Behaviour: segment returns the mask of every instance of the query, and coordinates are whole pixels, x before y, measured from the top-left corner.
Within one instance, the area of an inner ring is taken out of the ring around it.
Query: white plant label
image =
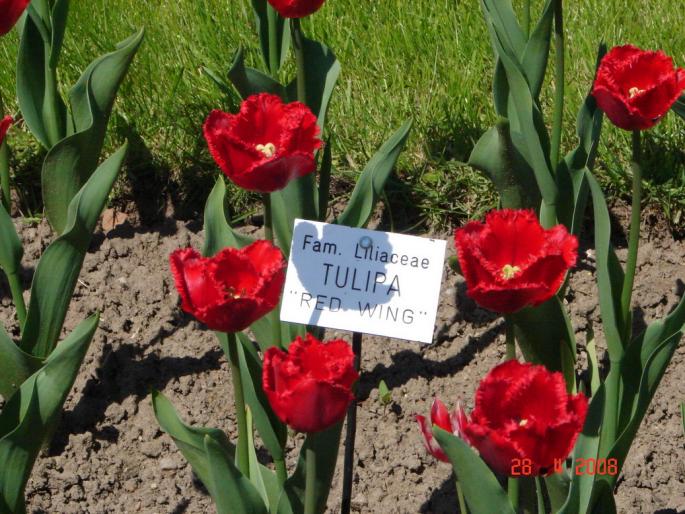
[[[295,223],[280,315],[282,321],[305,324],[428,343],[432,342],[440,289],[446,245],[446,241],[349,227],[298,219]]]

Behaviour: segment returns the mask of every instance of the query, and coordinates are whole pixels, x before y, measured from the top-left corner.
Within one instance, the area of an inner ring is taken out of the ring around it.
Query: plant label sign
[[[432,341],[441,282],[446,245],[446,241],[349,227],[298,219],[295,223],[280,315],[282,321],[346,330],[427,343]]]

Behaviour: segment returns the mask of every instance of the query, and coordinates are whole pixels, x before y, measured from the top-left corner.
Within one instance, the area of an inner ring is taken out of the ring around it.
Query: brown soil
[[[100,326],[67,404],[63,419],[51,446],[40,456],[26,491],[30,513],[190,513],[213,512],[211,501],[168,436],[160,432],[150,405],[149,388],[159,388],[170,398],[188,423],[222,428],[235,437],[230,380],[225,360],[211,332],[204,330],[177,307],[178,298],[168,271],[167,256],[174,249],[191,244],[199,248],[202,240],[199,224],[170,221],[146,230],[123,225],[106,234],[97,233],[86,260],[65,326],[68,331],[95,309],[103,313]],[[472,396],[479,379],[504,357],[502,321],[466,298],[463,281],[446,267],[436,331],[437,342],[429,346],[373,337],[364,338],[353,510],[365,513],[453,513],[457,511],[450,467],[425,454],[414,418],[415,413],[427,413],[434,394],[453,406],[459,398],[472,409]],[[681,344],[662,383],[635,442],[618,487],[617,498],[620,513],[675,514],[685,512],[685,442],[678,406],[685,398],[685,347]],[[654,227],[650,239],[643,242],[636,294],[636,324],[641,325],[667,313],[683,292],[685,245]],[[602,337],[594,281],[592,256],[583,250],[569,293],[574,324],[581,346],[588,323],[592,321],[599,341]],[[22,226],[27,285],[39,255],[51,238],[46,224]],[[16,332],[7,291],[2,289],[0,319]],[[329,502],[329,512],[339,512],[341,458]],[[381,406],[376,389],[381,378],[392,390],[393,404]]]

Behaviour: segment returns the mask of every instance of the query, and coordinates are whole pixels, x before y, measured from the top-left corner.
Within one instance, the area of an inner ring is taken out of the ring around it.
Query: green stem
[[[27,313],[23,296],[23,289],[18,275],[15,271],[11,273],[7,273],[7,277],[12,297],[14,302],[21,331],[22,331],[26,320],[26,315]]]
[[[228,343],[228,351],[234,394],[234,402],[238,427],[237,464],[238,469],[247,477],[249,477],[249,459],[247,442],[247,427],[245,403],[237,346],[238,342],[234,333],[227,333]]]
[[[272,77],[276,80],[280,64],[278,42],[278,15],[275,9],[268,2],[266,6],[267,10],[268,31],[269,49],[269,70]]]
[[[527,39],[529,38],[530,34],[531,10],[531,0],[525,0],[524,6],[523,17],[523,26],[526,38]]]
[[[278,484],[282,487],[287,479],[287,472],[285,463],[284,459],[275,459],[274,461],[276,473]]]
[[[555,57],[555,90],[552,133],[550,160],[554,172],[559,164],[564,105],[565,75],[565,45],[563,27],[563,13],[562,0],[555,0],[554,11],[555,16],[554,31]]]
[[[519,482],[518,478],[513,477],[509,477],[507,490],[509,499],[514,511],[514,512],[518,512],[519,498]]]
[[[304,514],[316,514],[316,452],[311,448],[306,448],[306,476],[305,497]]]
[[[516,360],[516,348],[515,333],[515,329],[513,321],[509,315],[505,315],[506,354],[506,360]]]
[[[295,53],[297,72],[297,78],[296,82],[297,86],[297,99],[302,103],[307,104],[306,84],[306,74],[304,50],[304,37],[301,29],[300,20],[296,18],[291,18],[291,29],[293,48]]]
[[[265,239],[272,243],[274,242],[273,229],[273,224],[271,202],[270,193],[266,193],[262,195],[264,210],[264,227]]]
[[[543,482],[539,476],[535,477],[536,490],[537,504],[537,508],[538,514],[545,514],[545,508],[543,488],[544,486]]]
[[[633,177],[633,191],[631,213],[631,221],[628,246],[628,253],[622,292],[621,299],[621,305],[624,323],[626,324],[625,329],[624,346],[630,340],[631,334],[630,308],[636,268],[639,243],[640,228],[642,186],[642,172],[640,164],[640,131],[636,130],[632,134],[632,160],[631,165]]]
[[[455,474],[455,481],[456,489],[459,505],[459,510],[460,514],[468,514],[468,512],[463,493],[462,488],[458,479]]]
[[[269,193],[263,194],[264,216],[264,225],[265,239],[273,243],[274,243],[273,218],[271,204],[271,198]],[[273,341],[272,342],[273,346],[281,347],[281,331],[278,311],[281,309],[278,307],[271,312],[271,325]]]

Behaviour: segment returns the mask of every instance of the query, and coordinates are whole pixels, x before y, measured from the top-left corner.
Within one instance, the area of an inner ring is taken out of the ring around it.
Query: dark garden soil
[[[98,231],[87,256],[66,323],[67,331],[96,309],[102,312],[101,323],[67,404],[63,419],[51,446],[40,455],[27,489],[29,513],[213,513],[212,502],[169,437],[160,431],[151,409],[149,388],[160,388],[172,401],[188,423],[222,428],[235,437],[231,387],[226,362],[213,335],[177,308],[178,299],[168,270],[167,257],[172,250],[190,244],[199,247],[203,238],[200,224],[170,220],[148,229],[124,224],[105,234]],[[471,410],[473,392],[480,378],[504,357],[503,322],[465,297],[464,282],[446,267],[436,328],[436,343],[429,345],[370,337],[364,338],[353,511],[365,513],[456,513],[451,469],[426,454],[413,416],[417,413],[427,414],[434,394],[453,406],[460,398]],[[685,398],[685,344],[681,343],[636,439],[616,494],[620,513],[685,513],[685,440],[678,406]],[[668,313],[685,290],[685,242],[672,240],[667,230],[654,225],[642,245],[635,300],[639,305],[634,319],[638,327]],[[582,347],[588,325],[592,322],[598,341],[603,340],[593,276],[593,254],[584,247],[568,295],[580,347],[580,362],[586,361]],[[52,237],[46,224],[20,226],[26,250],[24,279],[28,283],[38,257]],[[0,318],[16,332],[8,292],[2,289]],[[339,512],[341,458],[329,501],[329,512]],[[393,403],[385,407],[378,402],[377,385],[382,378],[392,390]],[[455,253],[450,241],[448,254]]]

